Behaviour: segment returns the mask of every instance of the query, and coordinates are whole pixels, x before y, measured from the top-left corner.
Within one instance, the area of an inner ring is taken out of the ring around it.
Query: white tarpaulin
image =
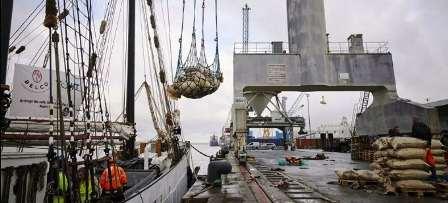
[[[13,87],[11,95],[12,102],[8,112],[10,117],[18,117],[47,118],[49,117],[50,89],[50,73],[48,69],[39,68],[21,64],[15,64],[15,67],[13,81]],[[70,76],[70,82],[72,85],[71,94],[71,98],[75,97],[74,109],[78,109],[81,102],[81,83],[78,77],[75,81],[75,76]],[[68,108],[67,85],[65,72],[60,72],[63,109],[64,116],[68,116]],[[52,77],[53,104],[57,103],[56,90],[56,71],[52,71],[51,77]],[[56,112],[56,104],[54,108]]]

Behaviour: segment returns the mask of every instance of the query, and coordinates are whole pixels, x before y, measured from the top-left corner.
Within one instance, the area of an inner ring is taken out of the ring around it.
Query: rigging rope
[[[39,7],[43,4],[44,0],[42,0],[38,5],[31,13],[22,23],[17,29],[10,37],[10,41],[12,38],[12,42],[10,42],[10,44],[14,44],[14,43],[23,33],[28,27],[36,18],[43,10],[45,6],[42,6],[36,14],[31,20],[23,29],[17,36],[15,36],[17,33],[22,27],[36,11]]]

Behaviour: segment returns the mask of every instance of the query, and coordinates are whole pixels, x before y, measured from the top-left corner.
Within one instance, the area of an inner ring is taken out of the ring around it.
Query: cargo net
[[[205,2],[203,0],[202,5],[202,35],[200,52],[198,57],[196,42],[195,19],[194,17],[192,39],[189,52],[187,58],[183,63],[182,58],[182,34],[181,35],[177,69],[173,84],[168,87],[167,91],[172,98],[176,99],[182,96],[193,99],[197,99],[213,93],[218,89],[223,80],[222,71],[221,73],[220,67],[218,43],[218,35],[217,30],[215,40],[216,44],[215,51],[215,56],[212,64],[208,65],[205,52],[204,33],[204,14]],[[215,15],[216,31],[217,29],[216,1],[215,2]],[[182,32],[184,17],[182,17],[182,27],[181,32]],[[184,9],[185,7],[185,0],[184,2]],[[196,6],[196,0],[194,2]]]

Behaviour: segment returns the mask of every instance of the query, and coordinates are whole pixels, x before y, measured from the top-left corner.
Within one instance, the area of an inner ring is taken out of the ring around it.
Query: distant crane
[[[271,136],[271,129],[269,128],[264,128],[262,129],[263,133],[262,131],[263,139],[269,139]]]
[[[300,93],[299,95],[294,102],[286,114],[290,117],[291,117],[297,114],[298,111],[303,107],[304,107],[304,105],[300,105],[301,101],[306,94],[304,93]]]
[[[250,9],[247,4],[244,5],[246,6],[242,8],[243,22],[242,34],[243,48],[243,53],[247,53],[248,51],[249,33],[249,13]]]

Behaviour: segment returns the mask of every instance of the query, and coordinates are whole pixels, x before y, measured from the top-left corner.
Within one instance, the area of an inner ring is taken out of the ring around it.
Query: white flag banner
[[[8,112],[10,117],[21,118],[49,118],[50,90],[50,70],[21,64],[15,64],[13,82],[13,88],[11,94],[12,101]],[[71,75],[70,78],[70,83],[72,84],[71,97],[74,105],[74,109],[78,109],[82,99],[81,96],[81,80]],[[61,97],[62,99],[64,116],[69,117],[66,76],[65,72],[60,72],[61,84]],[[56,89],[56,71],[53,70],[51,75],[53,98],[53,103],[57,104]],[[56,104],[54,107],[56,113]]]

